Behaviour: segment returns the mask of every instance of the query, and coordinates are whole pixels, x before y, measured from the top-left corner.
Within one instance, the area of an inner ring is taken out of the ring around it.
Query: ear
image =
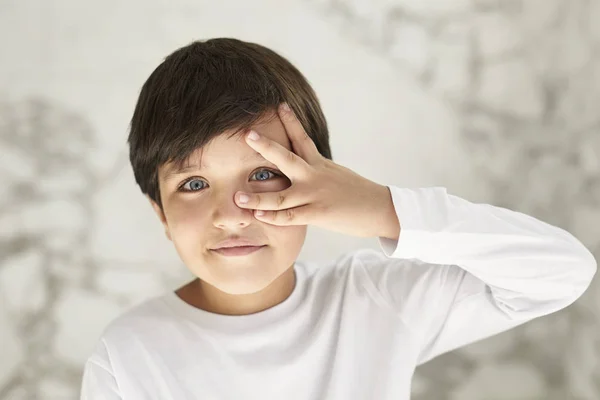
[[[172,241],[168,225],[165,214],[164,213],[160,206],[153,200],[148,196],[146,196],[147,198],[150,202],[159,219],[163,225],[164,229],[165,229],[165,233],[168,239],[168,240]]]

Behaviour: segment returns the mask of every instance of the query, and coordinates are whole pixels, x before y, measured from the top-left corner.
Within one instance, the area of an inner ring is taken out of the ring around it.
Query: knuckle
[[[294,217],[294,213],[292,209],[287,209],[285,214],[288,221],[292,221]]]
[[[277,199],[278,207],[281,207],[283,204],[285,200],[285,195],[281,194],[279,194]]]
[[[288,162],[291,163],[295,163],[297,160],[297,155],[290,151],[288,151],[287,154]]]

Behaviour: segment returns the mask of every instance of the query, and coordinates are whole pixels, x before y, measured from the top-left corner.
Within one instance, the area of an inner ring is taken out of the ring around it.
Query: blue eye
[[[201,179],[192,178],[187,181],[181,186],[181,190],[186,191],[197,191],[203,189],[202,184],[204,183]]]
[[[261,173],[267,173],[267,177],[264,179],[256,179],[259,181],[263,181],[268,179],[268,174],[272,174],[274,176],[279,176],[273,172],[269,170],[263,169],[264,170],[260,170],[254,175],[257,176]]]
[[[179,190],[185,192],[192,192],[199,191],[205,188],[205,182],[199,178],[193,177],[186,181],[180,186]],[[263,177],[253,180],[261,182],[269,180],[269,173],[274,178],[282,176],[282,175],[266,169],[261,169],[254,173],[253,176]]]

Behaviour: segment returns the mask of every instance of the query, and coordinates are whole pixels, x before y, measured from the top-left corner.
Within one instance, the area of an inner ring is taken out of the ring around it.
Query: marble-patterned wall
[[[166,54],[194,39],[228,35],[265,44],[285,55],[305,73],[318,93],[332,130],[333,159],[380,183],[408,186],[442,185],[460,196],[516,209],[568,229],[600,256],[600,49],[600,0],[353,0],[239,1],[175,0],[79,2],[71,0],[5,0],[0,3],[0,239],[0,400],[60,400],[77,398],[83,363],[104,326],[114,317],[140,300],[174,287],[189,277],[133,180],[125,145],[127,126],[141,83]],[[439,357],[417,369],[413,392],[416,400],[600,399],[600,285],[597,278],[588,292],[572,307],[495,337]],[[300,258],[326,260],[359,245],[377,248],[376,240],[355,239],[311,228]]]

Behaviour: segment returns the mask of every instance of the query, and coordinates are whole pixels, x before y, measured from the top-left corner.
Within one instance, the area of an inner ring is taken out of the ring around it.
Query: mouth
[[[267,246],[265,245],[261,246],[244,246],[228,247],[224,247],[211,250],[223,256],[239,256],[248,255],[254,253],[263,248]]]

